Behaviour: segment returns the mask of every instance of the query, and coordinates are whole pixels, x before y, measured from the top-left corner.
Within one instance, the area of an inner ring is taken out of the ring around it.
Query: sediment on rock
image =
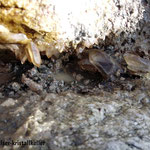
[[[150,150],[150,116],[150,81],[142,75],[150,71],[149,64],[149,50],[150,44],[149,40],[150,34],[150,7],[146,0],[125,0],[97,0],[93,1],[87,0],[78,1],[38,0],[0,0],[0,24],[6,32],[0,32],[0,134],[0,142],[7,141],[21,142],[29,140],[36,141],[44,141],[44,145],[13,145],[9,146],[0,144],[0,149],[6,150],[11,149],[18,150],[22,149],[39,150],[83,150],[87,149],[92,150]],[[30,54],[45,54],[49,57],[54,54],[67,50],[68,51],[49,59],[42,55],[42,63],[38,68],[28,62],[22,64],[16,60],[13,51],[23,63]],[[99,72],[86,71],[81,71],[77,60],[81,61],[78,58],[86,53],[84,47],[88,47],[87,52],[92,47],[92,52],[88,53],[90,56],[90,62],[97,67],[93,70],[99,70]],[[115,75],[114,80],[103,80],[104,76],[110,77],[114,71]],[[118,66],[123,70],[123,74],[117,70]],[[76,55],[75,50],[79,53],[84,50],[83,53]],[[20,42],[16,37],[24,38]],[[36,47],[36,51],[32,52],[32,47]],[[96,57],[98,53],[102,53],[101,57]],[[131,74],[129,70],[137,74]],[[108,70],[104,69],[108,66]],[[102,73],[99,69],[103,69]],[[28,47],[28,54],[26,52]]]
[[[71,1],[65,0],[61,2],[57,0],[55,1],[43,0],[39,2],[38,0],[21,0],[23,1],[14,0],[10,1],[0,0],[0,24],[6,27],[12,33],[23,33],[37,45],[39,51],[44,51],[48,57],[56,53],[64,51],[68,48],[73,48],[80,52],[86,47],[88,48],[94,45],[106,46],[111,45],[115,46],[116,49],[126,49],[125,44],[130,42],[131,44],[133,41],[138,44],[138,35],[140,30],[147,20],[143,18],[144,6],[142,5],[140,0],[135,1],[126,0],[128,1],[121,0],[116,2],[115,0],[109,1],[111,0],[92,1],[88,0],[78,1]],[[19,54],[23,52],[18,50],[18,45],[8,45],[9,41],[6,45],[4,44],[0,46],[2,49],[6,48],[11,50],[24,62],[26,58]],[[132,47],[127,47],[131,50],[132,50]]]

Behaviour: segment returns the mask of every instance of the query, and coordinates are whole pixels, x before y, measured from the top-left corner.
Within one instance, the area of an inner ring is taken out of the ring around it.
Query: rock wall
[[[137,31],[141,30],[142,27],[148,19],[146,15],[144,20],[144,14],[145,6],[148,5],[146,2],[141,4],[141,0],[132,0],[134,1],[126,0],[100,0],[102,1],[96,0],[94,1],[90,0],[74,1],[64,0],[60,2],[59,0],[39,0],[21,0],[23,1],[15,0],[0,0],[0,23],[8,28],[11,32],[16,33],[24,33],[36,43],[40,51],[49,51],[46,56],[51,56],[51,53],[56,53],[53,51],[58,51],[60,52],[66,49],[65,47],[73,46],[75,49],[79,44],[81,52],[84,47],[90,47],[94,44],[100,45],[105,44],[110,45],[110,43],[114,45],[117,44],[119,49],[121,45],[126,40],[130,42],[131,39],[135,41],[137,38]]]
[[[91,88],[86,82],[82,84],[72,81],[70,85],[61,80],[53,79],[53,73],[60,69],[61,59],[57,60],[52,59],[51,61],[44,59],[45,63],[39,68],[32,66],[28,71],[25,79],[33,85],[25,84],[16,80],[0,87],[0,140],[5,141],[9,141],[13,140],[18,142],[30,140],[36,141],[41,140],[45,141],[45,145],[7,145],[1,144],[0,148],[5,150],[10,149],[18,150],[23,148],[33,150],[83,150],[87,149],[92,150],[150,150],[150,116],[150,85],[149,80],[128,74],[126,76],[120,77],[114,82],[109,82],[99,83]],[[35,43],[40,51],[46,50],[46,55],[49,56],[57,51],[64,51],[66,47],[70,48],[74,47],[81,51],[86,47],[97,46],[118,59],[118,61],[122,59],[122,55],[128,51],[133,51],[149,59],[150,35],[150,6],[146,0],[91,0],[70,1],[65,0],[61,1],[37,0],[0,0],[0,24],[8,28],[8,33],[15,35],[22,33]],[[14,52],[18,51],[22,54],[24,45],[13,43],[1,43],[0,49],[9,49]],[[40,94],[33,89],[40,84],[44,84]],[[14,64],[14,69],[21,68],[18,72],[24,69],[20,64],[17,68]],[[2,42],[2,38],[0,35],[0,41]],[[93,83],[93,80],[88,81]]]

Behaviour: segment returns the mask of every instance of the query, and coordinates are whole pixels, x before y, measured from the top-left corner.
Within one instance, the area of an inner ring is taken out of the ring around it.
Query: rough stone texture
[[[145,82],[137,78],[137,80],[131,80],[122,82],[124,89],[115,88],[112,92],[108,92],[103,89],[99,90],[99,95],[80,95],[68,91],[60,94],[49,93],[49,94],[38,95],[29,91],[17,99],[7,98],[1,103],[0,108],[1,113],[0,128],[1,129],[0,136],[2,140],[14,139],[14,141],[39,140],[45,140],[45,145],[43,146],[35,145],[37,146],[25,146],[24,149],[49,150],[51,149],[56,150],[71,150],[76,149],[83,150],[87,149],[92,150],[142,150],[150,150],[150,144],[149,142],[150,138],[150,117],[149,119],[150,95],[148,91],[150,90]],[[13,149],[19,150],[20,146],[13,146]],[[2,148],[8,150],[8,145]],[[134,87],[132,91],[130,90],[130,86]]]
[[[96,90],[99,92],[76,94],[70,89],[64,92],[53,92],[57,87],[59,91],[64,86],[63,83],[59,85],[60,82],[55,81],[53,85],[49,85],[53,89],[48,93],[37,94],[28,89],[21,93],[21,96],[16,98],[10,96],[12,93],[7,97],[0,93],[0,138],[7,141],[11,140],[18,141],[25,141],[29,139],[36,140],[45,140],[46,144],[43,146],[11,146],[1,146],[1,149],[8,150],[14,149],[18,150],[22,149],[39,150],[121,150],[150,150],[150,144],[150,81],[141,77],[141,78],[129,78],[124,78],[119,82],[117,82],[118,86],[114,86],[111,90],[108,90],[111,83],[106,83],[107,88],[100,83]],[[76,14],[66,14],[75,26],[70,27],[67,19],[63,19],[61,6],[62,5],[55,5],[56,2],[51,1],[54,6],[60,6],[51,10],[56,12],[56,18],[54,18],[57,22],[54,29],[59,32],[55,38],[57,40],[62,38],[64,43],[69,41],[77,43],[81,41],[88,40],[92,43],[95,39],[95,33],[98,33],[97,38],[102,39],[98,42],[107,49],[104,49],[113,56],[116,56],[118,61],[122,58],[122,54],[128,51],[133,51],[146,58],[149,59],[149,48],[150,44],[149,40],[150,32],[150,28],[149,24],[150,18],[150,5],[145,1],[134,0],[106,1],[105,0],[93,2],[89,1],[84,5],[77,5],[77,3],[66,2],[67,5],[79,7],[79,14],[85,11],[85,9],[98,9],[98,14],[88,10],[89,14],[86,16],[93,16],[88,18],[83,15],[81,18],[76,18]],[[45,32],[52,32],[51,24],[54,25],[51,19],[46,19],[46,21],[50,21],[50,24],[45,22],[45,17],[41,18],[39,14],[43,14],[43,10],[49,16],[48,10],[53,8],[51,4],[50,8],[44,9],[46,5],[41,5],[50,1],[41,1],[41,3],[36,1],[9,1],[1,1],[1,12],[7,7],[8,10],[18,10],[25,16],[31,12],[34,16],[33,24],[30,22],[26,24],[24,20],[19,21],[15,24],[22,28],[17,31],[6,23],[11,31],[25,33],[24,28],[20,26],[21,21],[24,25],[28,26],[37,32],[41,29],[40,33]],[[21,86],[14,82],[12,86],[15,92],[18,91]],[[32,13],[30,7],[38,8],[39,11]],[[95,14],[100,18],[97,23],[97,29],[96,26]],[[71,7],[67,7],[66,12],[72,11]],[[67,21],[69,27],[66,29],[64,28]],[[37,74],[36,70],[32,70],[33,75]],[[45,70],[43,64],[43,71],[51,72],[51,70]],[[28,11],[26,4],[31,4]],[[95,5],[99,2],[105,5]],[[40,19],[41,26],[37,23]],[[48,38],[49,34],[42,38]],[[99,6],[100,8],[95,8],[95,6]],[[13,4],[14,8],[10,8]],[[75,38],[79,37],[79,41]],[[82,35],[86,32],[85,36]],[[13,2],[9,4],[8,2]],[[32,38],[32,36],[27,35]]]
[[[120,44],[126,39],[128,43],[132,40],[136,41],[138,31],[142,28],[141,26],[145,25],[145,20],[143,21],[144,14],[146,18],[146,23],[148,20],[146,14],[142,13],[144,12],[144,4],[141,4],[141,0],[132,0],[134,1],[126,0],[127,1],[121,0],[118,1],[114,0],[100,0],[90,1],[92,0],[73,1],[65,0],[61,2],[58,0],[53,1],[45,0],[24,0],[20,1],[16,0],[0,0],[0,24],[5,25],[11,32],[18,33],[24,33],[35,42],[41,51],[45,50],[51,53],[56,53],[53,51],[61,51],[65,50],[65,46],[70,48],[70,44],[75,48],[80,43],[81,48],[94,46],[92,44],[110,44],[110,41],[113,45]],[[49,56],[51,54],[46,54]],[[8,45],[5,46],[8,48]]]

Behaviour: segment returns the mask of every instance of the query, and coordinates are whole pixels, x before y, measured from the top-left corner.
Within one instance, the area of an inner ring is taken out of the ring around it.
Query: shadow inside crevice
[[[133,33],[129,33],[132,35],[125,35],[125,32],[122,32],[120,36],[122,36],[121,40],[119,42],[121,43],[114,42],[120,37],[114,37],[113,39],[113,34],[107,37],[103,43],[95,47],[104,49],[106,53],[110,54],[113,57],[124,67],[126,67],[123,57],[123,54],[127,52],[131,52],[132,51],[143,57],[150,58],[150,47],[150,5],[146,0],[142,0],[141,5],[145,7],[145,12],[143,12],[143,19],[139,20],[141,21],[137,23],[137,30]],[[24,123],[28,120],[29,116],[33,115],[34,116],[35,109],[40,107],[41,106],[40,95],[36,94],[35,93],[31,91],[31,94],[30,91],[28,96],[28,91],[23,92],[25,95],[20,97],[16,99],[11,98],[13,99],[11,100],[15,102],[15,105],[7,107],[3,106],[0,106],[0,136],[3,137],[3,140],[9,138],[13,137],[13,135],[17,130],[19,128],[24,125]],[[42,131],[36,135],[34,136],[39,136],[44,137],[44,133],[46,132],[50,132],[51,138],[53,138],[53,132],[51,128],[42,132]],[[76,137],[74,135],[72,139],[72,143],[74,143],[74,141],[79,141],[77,138],[79,138],[80,134]],[[24,110],[16,115],[18,116],[14,116],[13,112],[20,109]],[[26,71],[26,68],[23,72],[23,67],[20,63],[19,68],[20,66],[21,70],[19,70],[20,75]],[[70,98],[66,96],[67,97],[60,96],[59,99],[63,98],[68,100],[69,103]],[[65,121],[64,119],[65,128],[69,128],[69,125]],[[50,148],[55,143],[54,138],[51,144],[49,141]],[[6,101],[8,100],[8,96],[7,98],[3,99],[1,103],[2,104]],[[2,55],[0,55],[0,60],[6,61]],[[56,123],[56,126],[60,126],[61,122],[59,120],[57,125]],[[124,78],[131,78],[129,77],[128,72]],[[53,118],[52,122],[56,121],[57,122],[57,118]],[[85,128],[81,128],[81,131],[84,133]],[[52,117],[54,115],[50,112],[48,115],[50,114]],[[55,98],[55,94],[57,95],[59,94],[54,93],[53,97]],[[25,66],[30,66],[29,64],[25,64]],[[31,101],[30,99],[33,95],[33,99]],[[57,114],[57,110],[53,110],[55,114],[55,111]],[[15,65],[16,63],[15,61],[13,60]],[[15,75],[19,77],[19,74]],[[62,115],[62,119],[63,121],[63,113]],[[75,116],[75,113],[71,115]],[[56,128],[55,130],[56,134],[57,134]],[[68,133],[66,133],[70,136],[72,136]],[[27,106],[25,103],[28,102]],[[25,134],[23,137],[26,138]],[[42,122],[41,124],[41,125],[45,122]],[[134,82],[134,80],[131,81]],[[64,112],[65,114],[65,109]],[[66,136],[68,135],[63,135]]]

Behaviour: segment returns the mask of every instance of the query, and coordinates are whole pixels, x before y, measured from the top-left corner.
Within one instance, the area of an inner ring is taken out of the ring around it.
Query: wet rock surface
[[[138,60],[150,60],[149,50],[150,44],[149,40],[150,30],[150,18],[149,14],[150,7],[147,1],[135,1],[139,5],[135,5],[133,10],[128,9],[133,7],[132,3],[119,5],[118,0],[118,8],[116,16],[120,16],[116,19],[115,17],[111,20],[121,20],[125,32],[121,32],[119,37],[115,37],[111,34],[92,48],[97,48],[102,50],[114,59],[123,68],[123,73],[116,72],[114,79],[105,80],[99,72],[91,72],[93,68],[89,71],[82,71],[76,60],[78,59],[74,54],[72,49],[68,52],[48,59],[42,55],[42,65],[38,68],[27,62],[23,65],[15,59],[10,59],[6,62],[0,52],[0,59],[3,63],[0,63],[0,78],[0,139],[1,137],[0,149],[9,150],[18,150],[22,149],[39,150],[83,150],[87,149],[92,150],[150,150],[150,83],[149,78],[143,75],[133,74],[127,69],[127,65],[123,57],[125,53],[132,52],[141,58]],[[44,145],[39,144],[31,145],[23,145],[19,144],[9,145],[3,144],[3,142],[13,141],[25,141],[30,140],[35,141],[40,140],[45,142]],[[2,49],[6,49],[15,48],[9,45],[0,45]],[[130,64],[134,67],[139,67],[139,66],[129,62],[128,67],[131,68]],[[103,30],[101,36],[107,31]],[[133,71],[137,71],[137,69],[132,67]],[[112,30],[113,25],[107,30]],[[83,49],[80,46],[78,52]],[[123,17],[126,21],[122,21]],[[139,16],[138,21],[136,16]],[[144,61],[137,61],[139,63]]]
[[[150,145],[149,140],[150,124],[149,111],[150,105],[149,80],[139,76],[131,75],[124,70],[124,74],[115,79],[114,81],[104,80],[101,75],[97,73],[98,78],[94,78],[92,73],[88,72],[83,72],[74,67],[74,69],[70,70],[69,61],[66,60],[68,54],[62,54],[59,59],[53,59],[49,60],[44,57],[43,60],[43,64],[39,69],[28,63],[22,65],[24,71],[20,73],[20,76],[15,76],[15,79],[0,86],[0,136],[2,141],[25,141],[29,140],[36,141],[45,141],[44,145],[22,145],[1,146],[1,149],[11,149],[51,150],[49,149],[58,150],[70,150],[77,149],[82,150],[86,149],[97,150],[140,150],[150,150]],[[20,72],[19,68],[21,64],[14,62],[10,63],[15,64],[16,72]]]

